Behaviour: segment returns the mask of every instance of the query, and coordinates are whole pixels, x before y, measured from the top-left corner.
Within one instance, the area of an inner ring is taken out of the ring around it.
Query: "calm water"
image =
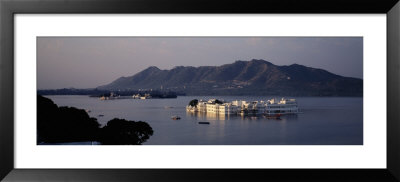
[[[193,98],[201,99],[218,98],[226,101],[237,100],[245,100],[249,101],[270,99],[273,97],[227,96],[180,96],[176,99],[150,99],[146,100],[130,99],[123,99],[102,101],[97,98],[91,98],[87,96],[45,96],[51,99],[59,106],[71,106],[91,110],[89,116],[97,118],[99,123],[104,125],[110,120],[117,117],[131,120],[148,122],[155,132],[144,145],[271,145],[359,145],[363,145],[363,98],[319,97],[296,97],[302,114],[283,116],[281,120],[249,117],[233,116],[219,117],[212,115],[186,113],[185,107]],[[174,115],[180,116],[182,120],[171,120]],[[209,121],[210,125],[198,124],[199,121]],[[99,118],[100,114],[105,116]]]

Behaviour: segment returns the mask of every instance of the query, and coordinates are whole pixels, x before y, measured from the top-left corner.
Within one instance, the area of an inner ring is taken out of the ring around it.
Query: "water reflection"
[[[196,113],[190,112],[186,112],[186,115],[193,118],[194,119],[201,120],[218,121],[223,121],[229,119],[230,116],[228,115],[213,113],[204,113],[194,112]]]
[[[199,120],[216,121],[235,120],[250,121],[254,120],[261,121],[274,121],[285,122],[289,120],[295,120],[299,119],[297,114],[283,115],[279,117],[273,116],[261,115],[263,114],[255,115],[246,115],[226,114],[212,113],[192,112],[186,112],[187,117],[191,117],[192,119]]]

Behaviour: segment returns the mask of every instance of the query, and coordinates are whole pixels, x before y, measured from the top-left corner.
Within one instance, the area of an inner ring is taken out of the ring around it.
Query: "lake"
[[[245,117],[234,115],[220,116],[213,114],[194,114],[186,112],[185,107],[192,99],[200,99],[207,100],[211,98],[222,99],[226,101],[239,100],[253,101],[258,100],[267,100],[274,97],[262,96],[179,96],[175,99],[149,99],[145,100],[133,99],[119,99],[102,101],[98,98],[70,95],[50,96],[44,96],[51,99],[59,106],[67,106],[90,110],[89,115],[96,118],[101,125],[105,125],[110,119],[117,118],[138,121],[146,121],[154,129],[154,135],[143,145],[363,145],[363,97],[289,97],[297,100],[301,114],[281,116],[281,120],[269,119],[262,117]],[[181,120],[172,120],[171,116],[179,115]],[[211,124],[197,124],[201,121],[207,121]]]

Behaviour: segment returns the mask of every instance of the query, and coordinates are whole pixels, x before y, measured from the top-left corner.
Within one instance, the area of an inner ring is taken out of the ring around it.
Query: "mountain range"
[[[168,70],[162,70],[154,66],[152,66],[134,75],[127,77],[121,77],[109,84],[97,87],[97,89],[108,90],[147,90],[151,89],[164,90],[183,92],[189,95],[269,95],[292,96],[363,96],[363,79],[346,77],[331,73],[325,70],[296,64],[281,66],[276,65],[264,60],[254,60],[249,61],[237,61],[231,64],[227,64],[219,66],[202,66],[198,67],[186,66],[178,66]]]

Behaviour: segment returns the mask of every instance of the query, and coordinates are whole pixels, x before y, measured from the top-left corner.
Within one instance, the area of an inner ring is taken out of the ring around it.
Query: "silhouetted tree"
[[[189,102],[189,105],[193,107],[197,106],[198,102],[198,100],[196,99],[192,100]]]
[[[69,142],[90,141],[94,141],[98,139],[99,125],[96,118],[90,118],[85,110],[79,109],[72,107],[59,107],[55,104],[49,99],[39,95],[37,97],[37,126],[38,142],[47,142],[51,143],[58,142]]]
[[[223,102],[217,99],[215,101],[216,104],[223,104]]]
[[[123,119],[114,118],[107,123],[107,125],[102,128],[99,141],[104,145],[139,145],[146,141],[149,137],[153,135],[153,131],[151,127],[145,122],[140,121],[136,122],[134,121],[130,121]]]
[[[136,145],[141,144],[149,139],[149,137],[153,135],[153,131],[149,124],[145,122],[139,121],[138,122],[115,118],[115,119],[109,121],[106,126],[100,128],[96,118],[90,118],[86,111],[72,107],[58,107],[52,100],[39,95],[37,97],[37,136],[38,134],[37,142],[57,143],[68,142],[93,141],[98,141],[102,144],[107,145],[123,145],[134,144]]]

